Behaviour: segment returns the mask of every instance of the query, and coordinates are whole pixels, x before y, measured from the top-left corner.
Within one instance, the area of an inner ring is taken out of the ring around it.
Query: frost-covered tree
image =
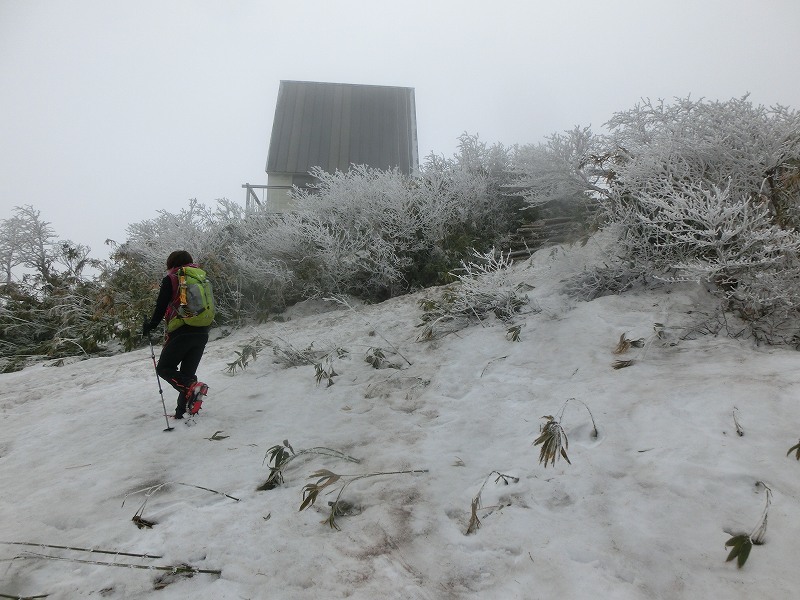
[[[592,133],[590,128],[576,127],[572,130],[554,134],[548,137],[544,143],[521,146],[515,154],[512,172],[513,185],[519,188],[524,199],[531,207],[542,207],[554,203],[583,203],[594,195],[605,195],[608,191],[606,179],[607,175],[602,166],[604,149],[603,138]]]
[[[754,105],[745,97],[724,102],[710,102],[701,100],[677,99],[672,103],[646,101],[627,111],[615,114],[607,124],[611,132],[610,139],[615,165],[607,165],[615,180],[614,189],[618,197],[626,191],[633,193],[657,184],[662,180],[679,183],[690,179],[707,187],[713,185],[729,187],[733,197],[743,196],[759,201],[775,202],[782,186],[780,179],[788,172],[796,172],[800,139],[800,113],[781,106],[769,108]]]
[[[296,216],[290,223],[302,248],[304,266],[295,269],[312,291],[328,293],[349,293],[372,299],[382,299],[400,292],[404,286],[404,276],[413,263],[413,255],[430,249],[442,223],[442,207],[427,202],[425,192],[415,181],[395,170],[383,171],[362,166],[354,166],[347,172],[328,173],[316,168],[311,173],[317,179],[311,191],[297,191],[295,195]]]
[[[644,102],[629,111],[616,114],[608,124],[614,144],[615,164],[608,167],[612,183],[606,205],[610,220],[622,226],[624,256],[642,272],[659,276],[704,279],[715,283],[727,306],[742,315],[770,341],[786,341],[800,305],[795,285],[800,251],[798,166],[800,162],[800,113],[781,107],[754,106],[746,97],[725,102],[678,100],[672,104]],[[776,318],[788,327],[773,327]],[[770,333],[765,333],[763,324],[769,322]]]
[[[4,253],[5,284],[0,285],[0,370],[13,369],[25,364],[26,360],[36,356],[57,357],[97,351],[102,343],[109,339],[110,330],[98,310],[97,293],[98,287],[94,278],[83,273],[88,266],[98,270],[100,263],[90,258],[88,247],[65,240],[55,242],[55,232],[33,207],[28,206],[15,209],[15,216],[2,224],[10,237],[5,240]],[[14,267],[19,267],[20,273],[12,274]]]
[[[518,215],[519,205],[500,190],[510,158],[509,150],[499,145],[488,145],[465,133],[459,140],[459,152],[452,158],[429,156],[420,175],[412,177],[395,170],[382,170],[354,164],[347,172],[330,173],[318,168],[311,172],[316,182],[307,190],[293,190],[293,212],[278,215],[263,213],[229,216],[224,227],[231,235],[228,266],[237,273],[237,310],[250,316],[275,310],[305,297],[323,294],[351,293],[367,300],[379,300],[419,287],[441,282],[473,248],[486,249],[511,228]]]
[[[89,257],[90,248],[84,245],[75,243],[69,240],[62,240],[56,246],[55,264],[57,268],[52,271],[50,285],[47,296],[43,303],[46,308],[46,316],[51,329],[47,342],[43,345],[43,349],[48,356],[60,356],[95,352],[112,337],[113,331],[112,322],[104,312],[98,300],[100,288],[97,278],[93,275],[86,275],[85,270],[90,268],[96,271],[102,268],[102,262]]]
[[[297,234],[299,227],[296,214],[272,214],[264,212],[256,212],[245,215],[240,215],[227,226],[231,237],[229,267],[234,274],[230,312],[234,321],[238,322],[250,318],[263,320],[272,313],[280,312],[288,305],[302,298],[302,291],[294,270],[305,263],[305,243]]]
[[[115,321],[115,335],[129,350],[137,345],[144,316],[152,311],[159,284],[166,270],[166,259],[172,251],[181,249],[189,251],[195,260],[201,262],[212,253],[208,252],[209,223],[212,212],[193,198],[188,207],[175,214],[165,210],[158,211],[158,217],[129,225],[127,229],[128,237],[125,243],[113,246],[111,261],[102,275],[103,289],[100,301]]]
[[[212,220],[212,213],[205,205],[192,198],[188,207],[177,213],[172,213],[166,210],[160,210],[157,217],[129,225],[127,229],[128,237],[122,250],[129,255],[137,258],[145,270],[155,275],[164,272],[166,258],[173,251],[179,249],[188,251],[197,261],[204,262],[206,257],[210,255],[209,224]]]
[[[499,143],[490,145],[480,140],[479,136],[465,133],[460,136],[457,152],[450,158],[431,155],[426,158],[422,171],[424,179],[437,189],[444,190],[450,202],[455,201],[456,217],[459,223],[469,225],[482,240],[488,249],[496,237],[509,232],[520,220],[519,210],[523,207],[514,193],[509,194],[507,187],[510,172],[513,168],[513,162],[518,150],[516,146],[507,147]],[[458,260],[470,255],[466,250]]]
[[[238,276],[230,263],[235,255],[238,234],[237,227],[244,218],[244,210],[226,199],[218,200],[215,211],[192,198],[188,206],[177,213],[161,210],[157,217],[129,225],[126,243],[117,246],[112,253],[113,264],[105,275],[106,302],[122,315],[122,330],[135,332],[140,329],[143,315],[152,309],[156,290],[166,270],[166,259],[173,250],[186,250],[208,273],[213,283],[218,322],[235,317],[239,289]]]
[[[19,216],[12,216],[11,218],[0,220],[0,261],[2,264],[3,281],[7,286],[11,283],[14,276],[14,269],[23,264],[23,259],[20,255],[20,249],[23,243],[21,223]]]
[[[2,237],[0,244],[0,257],[3,263],[4,277],[6,284],[11,282],[13,269],[18,266],[23,268],[26,272],[35,274],[39,282],[43,285],[49,281],[56,256],[55,240],[56,236],[49,222],[42,220],[40,211],[29,205],[15,207],[11,218],[0,222],[0,233]]]
[[[781,106],[769,108],[754,105],[745,97],[721,102],[677,98],[673,103],[644,101],[628,111],[616,113],[607,124],[609,135],[570,146],[575,152],[564,162],[560,181],[572,182],[576,186],[540,184],[540,188],[580,192],[587,167],[594,178],[586,180],[582,193],[590,195],[603,209],[607,223],[618,233],[620,261],[606,272],[605,282],[651,277],[663,279],[705,279],[715,284],[726,304],[753,323],[779,316],[786,323],[800,308],[793,288],[800,249],[800,176],[800,113]],[[553,164],[558,163],[558,152],[554,148],[548,152]],[[780,341],[779,336],[770,334],[770,340]],[[605,285],[600,277],[597,292]]]
[[[311,172],[317,180],[311,191],[299,191],[295,193],[296,218],[292,223],[304,251],[305,268],[295,269],[303,281],[319,291],[354,294],[370,300],[382,299],[416,287],[440,283],[450,270],[474,248],[484,249],[491,246],[501,234],[507,234],[518,214],[513,200],[498,191],[509,159],[507,150],[499,145],[489,146],[466,134],[460,138],[459,152],[452,159],[430,156],[419,177],[410,177],[398,172],[354,166],[347,172],[328,173],[318,169]]]

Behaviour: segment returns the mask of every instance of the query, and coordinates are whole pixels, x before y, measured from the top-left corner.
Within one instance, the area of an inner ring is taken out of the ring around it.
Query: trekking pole
[[[170,426],[169,419],[167,413],[163,396],[163,392],[159,377],[157,372],[157,368],[154,350],[152,342],[152,339],[148,331],[148,339],[149,345],[151,352],[151,356],[155,373],[162,404],[163,409],[167,427],[164,431],[170,431],[174,429],[174,428]]]

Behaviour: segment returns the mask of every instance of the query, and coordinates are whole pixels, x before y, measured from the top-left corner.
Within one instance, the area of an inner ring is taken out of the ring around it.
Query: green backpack
[[[180,268],[177,272],[178,290],[174,317],[169,322],[167,329],[170,333],[184,324],[199,327],[208,326],[213,322],[215,315],[215,308],[212,285],[205,272],[201,268],[185,266]]]

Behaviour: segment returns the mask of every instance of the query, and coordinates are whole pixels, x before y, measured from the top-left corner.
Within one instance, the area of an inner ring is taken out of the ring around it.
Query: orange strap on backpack
[[[187,287],[184,272],[182,268],[178,273],[179,291],[178,296],[179,306],[187,306]]]

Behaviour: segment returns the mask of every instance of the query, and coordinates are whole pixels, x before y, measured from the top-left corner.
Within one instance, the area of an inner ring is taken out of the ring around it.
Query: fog
[[[420,156],[454,153],[460,133],[478,134],[487,143],[520,144],[541,142],[548,134],[581,125],[599,129],[614,112],[629,109],[643,98],[701,97],[724,100],[749,93],[755,104],[800,106],[800,37],[800,4],[793,0],[680,1],[667,3],[645,0],[534,2],[421,1],[413,0],[389,6],[377,2],[302,0],[282,3],[244,0],[233,2],[188,1],[119,3],[105,0],[0,0],[0,218],[10,217],[14,206],[32,204],[60,236],[92,247],[95,258],[107,257],[106,238],[124,242],[127,225],[154,217],[162,209],[177,213],[192,198],[209,205],[222,196],[244,203],[243,183],[266,183],[265,166],[278,87],[281,79],[406,86],[415,88]]]

